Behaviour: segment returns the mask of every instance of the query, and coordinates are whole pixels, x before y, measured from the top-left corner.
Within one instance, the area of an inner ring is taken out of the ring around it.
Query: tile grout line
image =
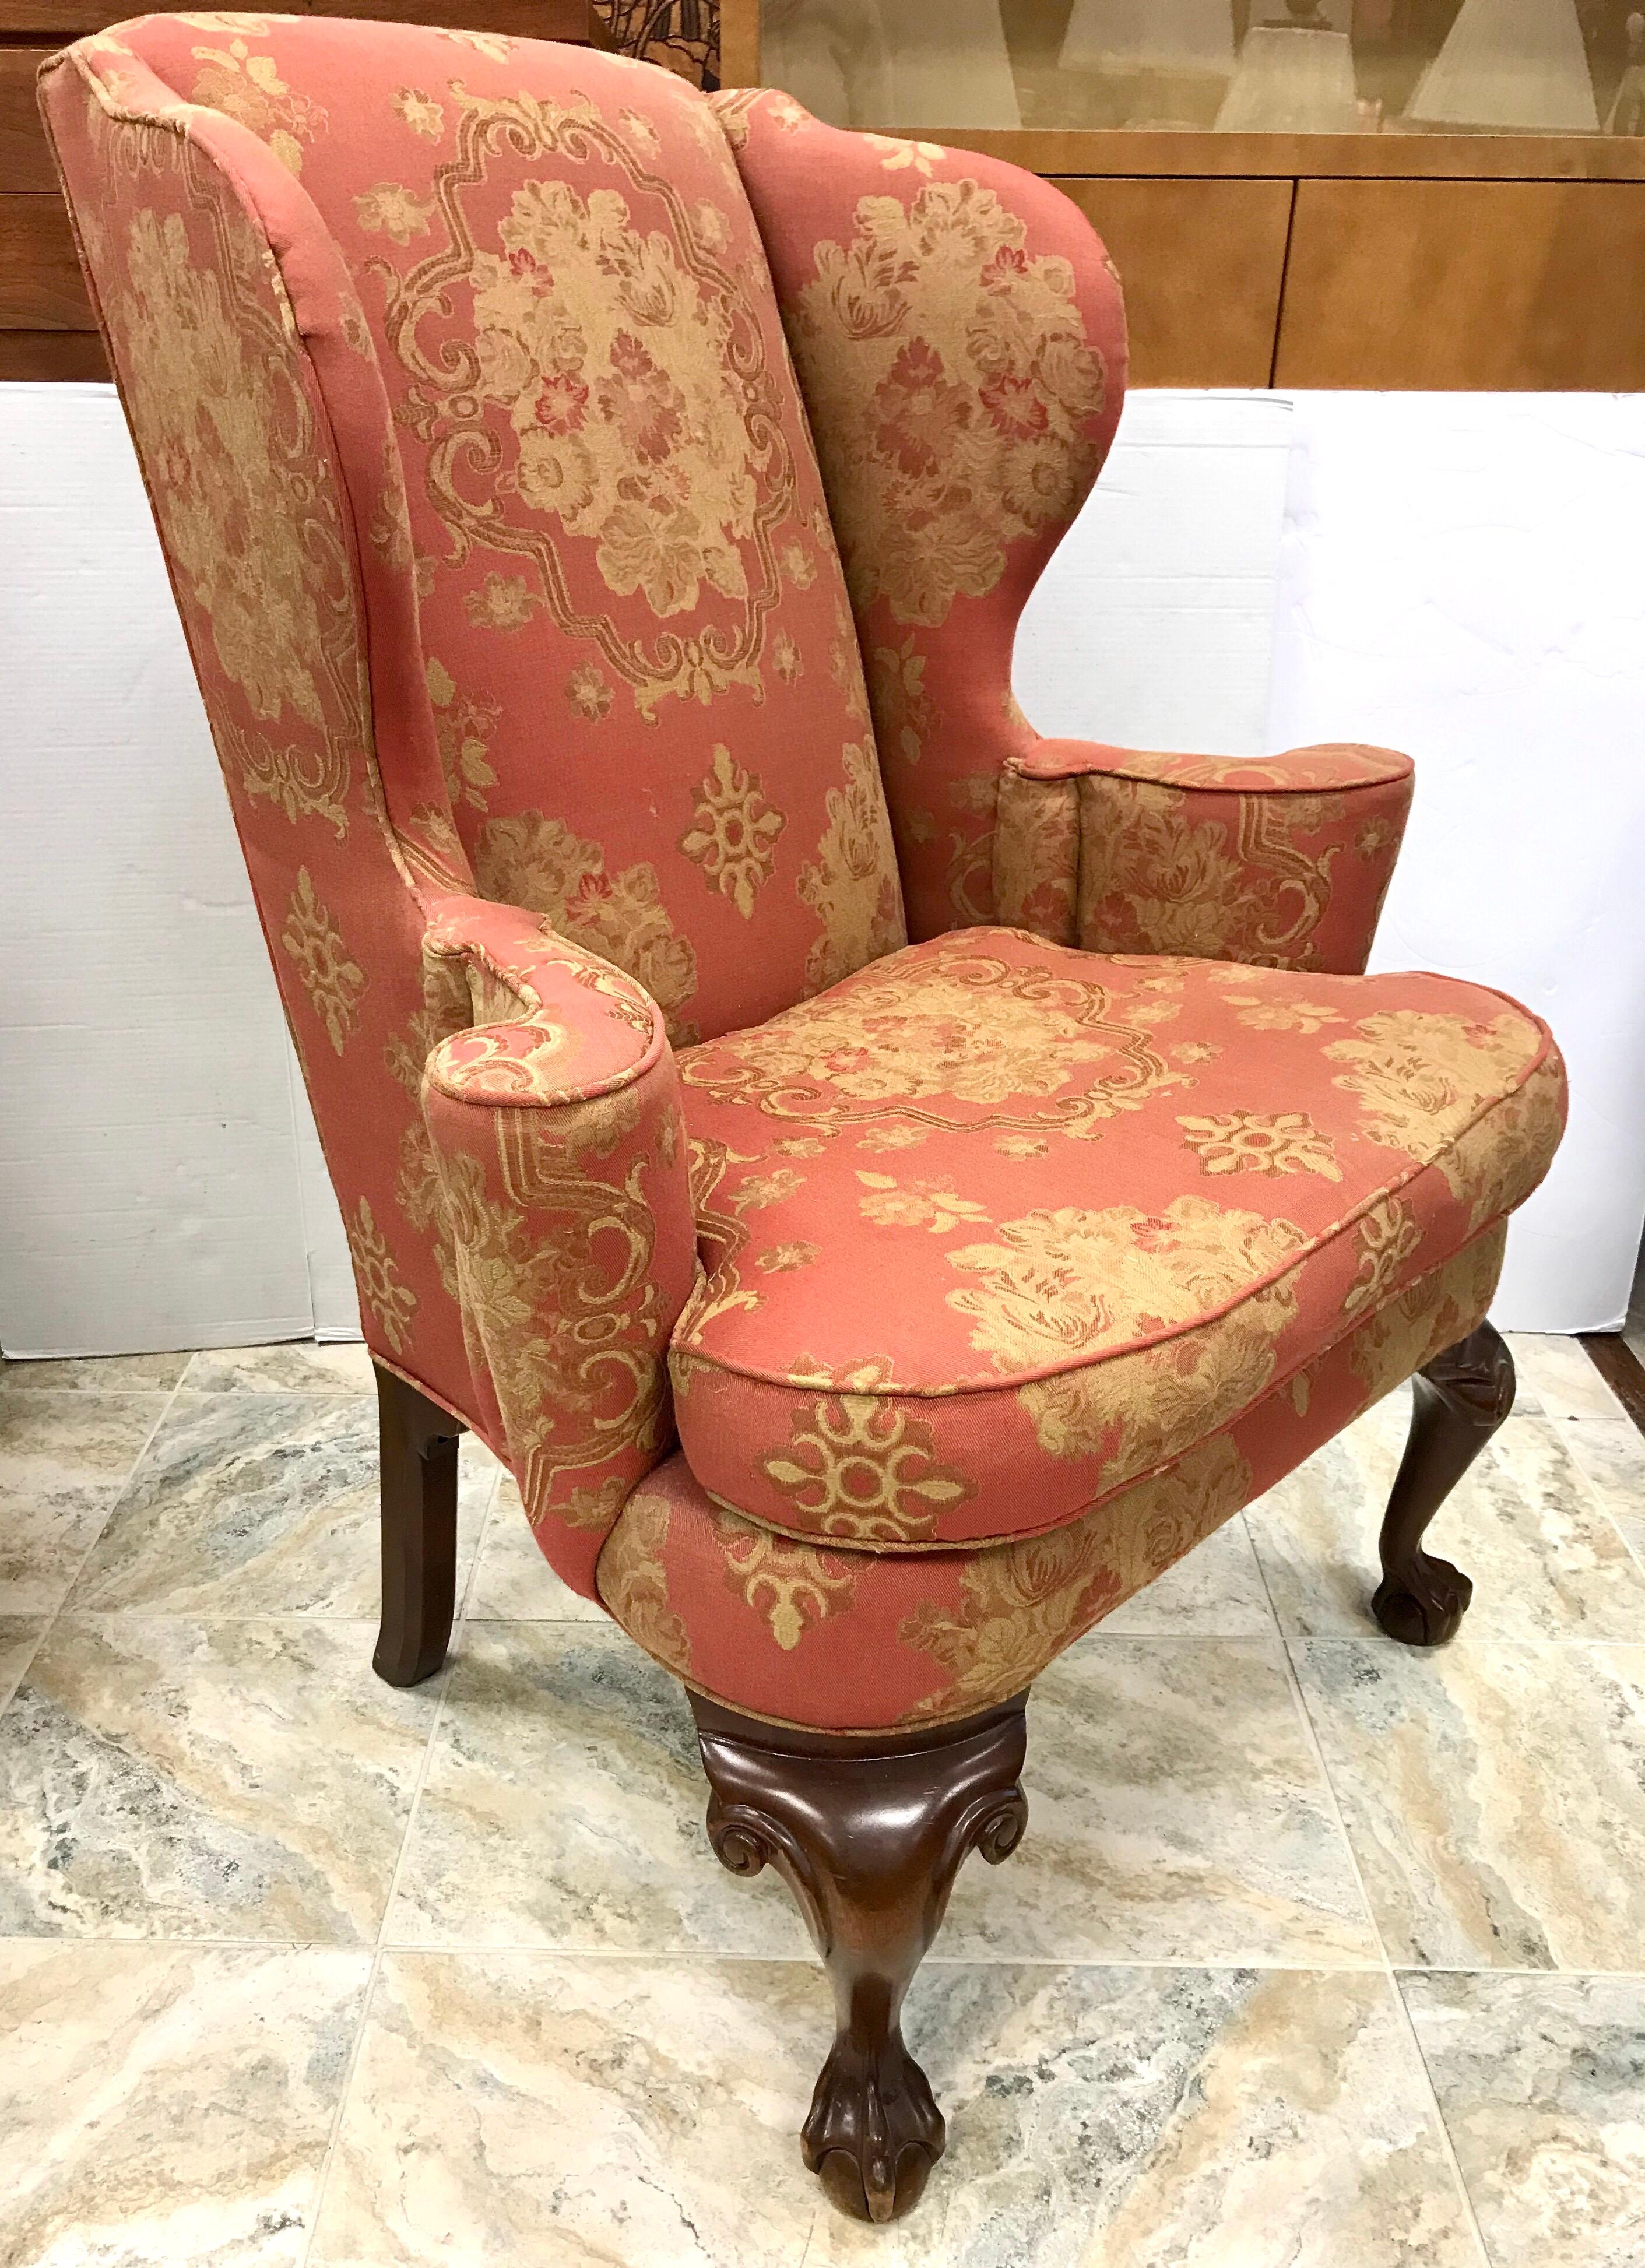
[[[1292,1641],[1282,1633],[1281,1643],[1287,1679],[1337,1823],[1382,1959],[1382,1967],[1397,2013],[1397,2020],[1406,2038],[1432,2111],[1442,2155],[1450,2170],[1483,2268],[1494,2267],[1438,2095],[1363,1875],[1317,1731],[1309,1712],[1292,1651]]]
[[[4,1716],[26,1683],[41,1649],[63,1616],[68,1599],[125,1494],[138,1467],[170,1413],[193,1358],[191,1353],[176,1383],[166,1393],[165,1402],[109,1498],[104,1514],[70,1576],[57,1603],[42,1621],[33,1646],[20,1672],[12,1695],[0,1705],[0,1716]]]
[[[439,1690],[407,1813],[405,1826],[386,1896],[362,1998],[359,2015],[341,2083],[337,2103],[316,2177],[311,2223],[299,2267],[307,2268],[321,2224],[321,2213],[346,2112],[361,2056],[384,1953],[394,1948],[386,1942],[387,1928],[455,1667],[454,1657],[449,1653],[440,1673]],[[454,1616],[454,1631],[461,1625]]]

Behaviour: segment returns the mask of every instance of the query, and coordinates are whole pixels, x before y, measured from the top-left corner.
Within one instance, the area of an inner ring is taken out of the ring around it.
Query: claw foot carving
[[[1411,1433],[1384,1519],[1380,1544],[1383,1579],[1371,1601],[1374,1617],[1389,1636],[1407,1646],[1432,1648],[1453,1638],[1472,1596],[1471,1579],[1448,1562],[1422,1550],[1421,1539],[1437,1511],[1513,1409],[1516,1384],[1512,1355],[1494,1329],[1486,1323],[1416,1373]]]

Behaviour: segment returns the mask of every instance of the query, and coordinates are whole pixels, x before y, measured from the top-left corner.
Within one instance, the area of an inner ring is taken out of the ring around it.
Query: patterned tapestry
[[[719,0],[593,0],[594,12],[604,25],[610,46],[616,51],[663,65],[701,88],[716,91],[720,84]]]

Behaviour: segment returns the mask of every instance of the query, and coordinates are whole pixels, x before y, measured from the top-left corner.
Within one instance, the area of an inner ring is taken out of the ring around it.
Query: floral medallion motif
[[[758,777],[734,764],[726,746],[717,745],[709,773],[698,783],[693,825],[679,840],[681,851],[701,868],[709,885],[732,902],[745,920],[752,917],[757,893],[769,879],[775,862],[775,843],[785,825],[783,814],[769,806],[761,792]]]
[[[358,201],[359,225],[404,246],[429,235],[429,253],[402,275],[384,265],[388,344],[410,379],[402,414],[427,450],[427,490],[459,563],[474,551],[511,553],[529,564],[514,609],[544,607],[564,632],[594,641],[602,662],[650,718],[667,696],[710,698],[738,683],[760,693],[767,618],[782,593],[778,533],[795,515],[795,468],[785,431],[786,373],[771,364],[752,286],[729,250],[724,220],[711,201],[688,202],[651,163],[653,152],[583,98],[494,99],[469,92],[452,84],[454,158],[432,173],[426,198],[385,182]],[[499,156],[527,171],[499,219],[483,219],[488,174]],[[556,164],[610,182],[584,190],[554,173]],[[638,630],[622,599],[638,600],[656,630]],[[475,617],[500,621],[497,606],[471,592]],[[712,600],[725,602],[711,622],[681,623]],[[460,468],[493,464],[482,491]]]
[[[1344,1179],[1330,1138],[1319,1130],[1307,1112],[1262,1114],[1240,1111],[1203,1117],[1178,1116],[1187,1146],[1196,1153],[1203,1174],[1317,1174],[1336,1182]]]
[[[307,868],[302,867],[290,902],[282,940],[336,1053],[340,1055],[358,1019],[359,1006],[367,982],[365,972],[351,955],[330,912],[319,900]]]
[[[417,1296],[402,1279],[400,1271],[376,1223],[369,1201],[362,1197],[352,1218],[345,1223],[349,1244],[362,1301],[378,1323],[391,1351],[397,1355],[408,1352],[410,1343],[410,1322],[417,1305]]]
[[[930,1427],[876,1395],[847,1394],[823,1397],[795,1413],[789,1441],[763,1460],[763,1470],[802,1519],[808,1532],[845,1538],[859,1545],[912,1543],[930,1536],[941,1512],[975,1493],[966,1476],[939,1462]]]
[[[830,1129],[886,1116],[916,1123],[912,1131],[885,1130],[876,1148],[918,1141],[918,1125],[992,1124],[1057,1130],[1082,1139],[1097,1135],[1116,1113],[1139,1108],[1153,1094],[1180,1082],[1134,1024],[1116,1020],[1103,985],[1037,968],[1014,968],[996,955],[959,946],[922,950],[911,966],[891,957],[863,971],[854,982],[749,1033],[730,1035],[682,1064],[682,1078],[720,1101],[755,1101],[766,1115]]]
[[[1025,224],[977,180],[930,181],[907,203],[891,195],[861,199],[850,242],[822,241],[815,250],[815,278],[799,297],[793,328],[852,595],[859,608],[884,595],[897,622],[941,625],[956,596],[983,597],[999,583],[1011,543],[1071,519],[1088,484],[1107,384],[1102,360],[1087,343],[1070,264],[1061,257],[1029,255]]]

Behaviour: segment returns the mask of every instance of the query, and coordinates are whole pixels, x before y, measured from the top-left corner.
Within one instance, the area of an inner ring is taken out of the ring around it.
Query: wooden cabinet
[[[35,105],[33,77],[41,60],[68,41],[140,12],[137,4],[98,7],[95,0],[0,0],[0,379],[96,379],[108,373],[79,272],[69,225]],[[587,42],[592,35],[589,0],[342,0],[335,6],[305,5],[303,0],[280,0],[286,13],[347,15],[380,20],[439,21],[446,26]]]
[[[1054,180],[1107,239],[1125,284],[1138,385],[1576,390],[1645,388],[1645,17],[1621,4],[1581,8],[1572,0],[1317,0],[1309,39],[1333,48],[1348,90],[1305,64],[1278,0],[1177,0],[1156,11],[1124,0],[998,0],[999,41],[957,55],[961,17],[975,26],[992,0],[874,0],[885,55],[874,74],[852,68],[846,28],[867,0],[786,0],[769,59],[804,74],[813,107],[854,100],[882,110],[839,119],[1003,158]],[[1258,61],[1295,55],[1297,70],[1267,76],[1275,120],[1307,96],[1348,131],[1228,131],[1260,104],[1245,84]],[[759,0],[721,0],[721,39],[727,83],[763,83]],[[931,50],[955,44],[955,90],[997,113],[1005,87],[1023,123],[977,125],[933,115]],[[805,49],[793,29],[811,4],[831,31]],[[902,85],[916,90],[919,116],[894,115]],[[918,65],[899,77],[899,39]]]

